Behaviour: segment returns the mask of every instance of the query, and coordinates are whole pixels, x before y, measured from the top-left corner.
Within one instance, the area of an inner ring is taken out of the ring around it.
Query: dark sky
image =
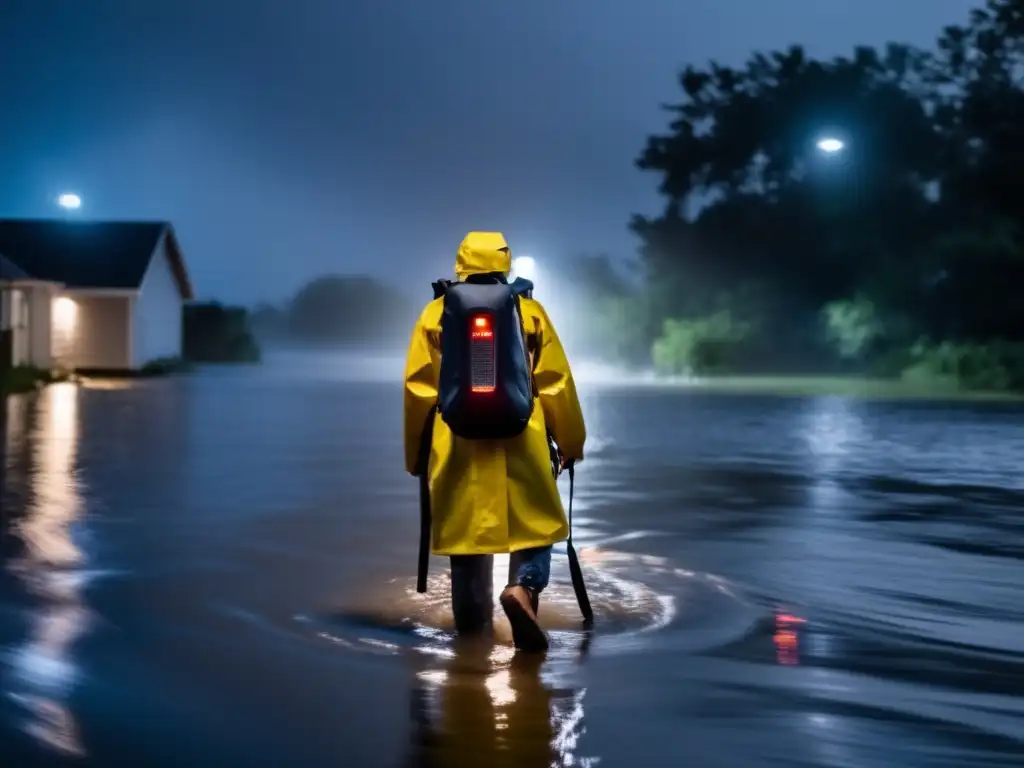
[[[583,251],[630,255],[636,246],[624,227],[630,213],[656,211],[655,180],[632,167],[646,135],[666,125],[658,104],[676,99],[675,74],[684,63],[741,62],[750,51],[803,42],[814,55],[846,53],[857,43],[880,44],[892,39],[928,45],[943,25],[963,21],[974,0],[177,0],[0,0],[0,215],[51,215],[54,195],[67,188],[83,195],[82,216],[171,219],[179,232],[200,295],[236,302],[283,299],[314,274],[354,271],[402,278],[412,285],[449,273],[458,241],[470,229],[501,229],[516,252],[533,254],[540,264]]]

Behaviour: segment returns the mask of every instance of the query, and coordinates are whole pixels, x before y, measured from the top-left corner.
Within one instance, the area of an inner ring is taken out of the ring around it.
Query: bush
[[[226,307],[217,303],[187,304],[183,319],[183,348],[185,360],[198,363],[245,363],[260,362],[259,346],[249,328],[247,310],[243,308]]]
[[[41,379],[39,370],[26,366],[18,366],[11,368],[0,370],[0,394],[6,395],[27,392],[33,390]]]
[[[852,299],[832,301],[821,310],[827,339],[842,359],[855,360],[865,357],[883,335],[884,326],[873,302],[861,295]]]
[[[726,373],[736,367],[738,354],[742,346],[751,336],[753,324],[737,320],[729,310],[722,310],[706,317],[690,319],[667,319],[664,323],[662,335],[653,343],[652,356],[655,369],[658,373],[669,375],[701,375]]]
[[[39,386],[68,380],[68,373],[41,369],[30,366],[16,366],[16,367],[0,370],[0,396],[23,393],[32,391]]]
[[[985,344],[946,341],[934,343],[921,339],[908,352],[908,362],[901,373],[904,380],[966,390],[983,391],[1024,391],[1024,343],[996,342]]]
[[[188,364],[180,358],[174,357],[167,357],[163,358],[158,358],[148,362],[140,369],[140,375],[145,376],[161,376],[186,371],[188,368]]]

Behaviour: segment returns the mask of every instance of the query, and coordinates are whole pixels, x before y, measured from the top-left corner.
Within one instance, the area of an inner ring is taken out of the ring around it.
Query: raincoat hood
[[[502,233],[496,232],[471,232],[466,235],[457,252],[455,269],[456,277],[461,281],[470,275],[497,272],[507,274],[511,271],[511,252]]]

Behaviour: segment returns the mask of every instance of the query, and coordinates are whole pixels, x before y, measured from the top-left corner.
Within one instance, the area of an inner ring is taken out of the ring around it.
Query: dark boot
[[[451,588],[453,617],[457,633],[461,635],[477,635],[490,633],[493,626],[493,557],[488,555],[451,556]]]
[[[538,596],[534,591],[522,586],[513,584],[505,588],[500,597],[500,602],[509,620],[512,630],[515,647],[520,650],[531,653],[541,653],[549,648],[548,638],[539,625],[535,608],[538,603]]]

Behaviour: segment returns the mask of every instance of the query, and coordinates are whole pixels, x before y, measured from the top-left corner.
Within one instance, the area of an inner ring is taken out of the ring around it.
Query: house
[[[68,220],[0,219],[0,367],[17,365],[78,370],[127,371],[139,369],[152,360],[181,357],[183,302],[193,299],[193,291],[177,238],[168,222],[120,222]]]

